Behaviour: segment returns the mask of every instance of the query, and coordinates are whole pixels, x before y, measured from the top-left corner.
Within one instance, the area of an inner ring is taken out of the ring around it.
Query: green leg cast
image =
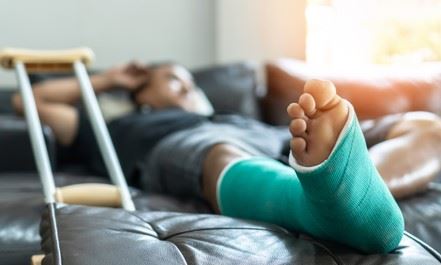
[[[329,158],[319,165],[310,168],[299,166],[293,160],[292,165],[294,169],[271,159],[258,157],[237,161],[225,169],[218,183],[218,201],[221,213],[226,215],[269,222],[291,229],[306,232],[317,237],[336,241],[353,247],[368,253],[386,253],[397,247],[402,237],[404,229],[404,223],[402,215],[395,201],[369,158],[364,139],[355,116],[352,111],[347,124],[343,130],[336,145]]]

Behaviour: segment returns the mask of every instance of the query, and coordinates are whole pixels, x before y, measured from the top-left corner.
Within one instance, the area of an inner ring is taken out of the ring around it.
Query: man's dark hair
[[[172,66],[177,65],[177,63],[173,61],[158,61],[160,62],[149,63],[145,64],[145,65],[150,72],[158,69],[165,66]],[[135,96],[137,92],[144,88],[148,84],[149,80],[141,85],[136,89],[130,93],[130,98],[132,102],[136,102],[135,100]]]
[[[166,66],[171,66],[178,65],[175,61],[171,61],[165,60],[167,61],[162,61],[151,63],[147,63],[146,66],[149,70],[155,70],[161,67]]]

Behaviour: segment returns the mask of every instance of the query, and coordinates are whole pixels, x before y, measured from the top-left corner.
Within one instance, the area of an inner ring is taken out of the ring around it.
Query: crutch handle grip
[[[79,48],[63,50],[33,50],[13,48],[6,48],[0,51],[0,65],[5,68],[8,69],[14,68],[17,62],[21,62],[25,65],[28,72],[43,72],[66,71],[71,71],[73,68],[73,63],[76,61],[82,61],[86,66],[91,64],[94,59],[94,52],[89,48]]]
[[[69,204],[76,204],[92,206],[113,207],[121,207],[121,197],[119,189],[115,185],[105,184],[89,183],[87,184],[78,184],[57,188],[55,194],[55,198],[57,202]]]

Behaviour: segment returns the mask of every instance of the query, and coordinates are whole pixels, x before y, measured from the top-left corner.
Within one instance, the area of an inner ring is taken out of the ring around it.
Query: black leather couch
[[[41,232],[43,238],[42,247],[46,257],[43,261],[43,265],[57,265],[104,264],[108,265],[127,264],[137,265],[146,264],[242,264],[246,265],[267,264],[414,264],[440,264],[439,256],[425,248],[409,236],[404,237],[398,249],[386,255],[365,255],[349,248],[328,242],[319,241],[294,233],[273,225],[209,214],[188,214],[172,212],[144,211],[129,212],[119,209],[97,208],[78,206],[63,206],[49,205],[43,217]]]
[[[440,264],[441,258],[438,253],[422,241],[409,234],[404,237],[398,249],[387,255],[364,255],[352,249],[329,242],[318,241],[273,225],[212,215],[209,207],[204,202],[188,198],[176,198],[164,195],[145,194],[133,188],[132,193],[139,212],[132,214],[121,210],[89,207],[45,205],[31,152],[24,121],[14,116],[9,103],[10,92],[0,92],[0,189],[0,264],[28,264],[31,255],[44,252],[48,257],[43,264]],[[261,111],[256,93],[257,84],[255,64],[236,64],[195,71],[195,80],[204,90],[218,112],[234,112],[259,118]],[[406,228],[421,237],[436,249],[441,250],[439,239],[441,227],[441,191],[435,183],[428,192],[400,202],[406,221]],[[56,147],[50,130],[45,128],[45,137],[50,149],[52,163],[57,172],[56,181],[58,186],[82,182],[108,182],[104,176],[89,176],[81,165],[61,164],[56,160]],[[40,237],[38,229],[41,215],[44,211]],[[229,101],[221,100],[222,95],[229,95]],[[54,228],[58,228],[57,236],[53,235]]]

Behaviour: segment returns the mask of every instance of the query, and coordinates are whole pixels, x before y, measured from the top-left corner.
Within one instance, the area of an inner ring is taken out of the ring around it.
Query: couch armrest
[[[26,122],[23,118],[11,115],[0,115],[0,172],[13,172],[17,171],[24,172],[36,172],[36,166],[31,146]],[[43,133],[49,153],[49,157],[52,168],[54,168],[56,151],[56,142],[52,131],[49,127],[45,126],[43,128]]]
[[[359,119],[361,120],[378,118],[386,115],[414,111],[427,111],[441,114],[441,64],[437,63],[422,64],[417,67],[409,66],[365,66],[361,68],[334,69],[325,67],[312,66],[304,62],[293,59],[279,59],[265,63],[265,67],[267,76],[268,92],[263,102],[264,119],[269,123],[277,125],[287,124],[290,120],[286,112],[286,107],[292,102],[297,101],[302,92],[306,81],[313,78],[326,79],[332,81],[336,87],[338,94],[352,103]]]

